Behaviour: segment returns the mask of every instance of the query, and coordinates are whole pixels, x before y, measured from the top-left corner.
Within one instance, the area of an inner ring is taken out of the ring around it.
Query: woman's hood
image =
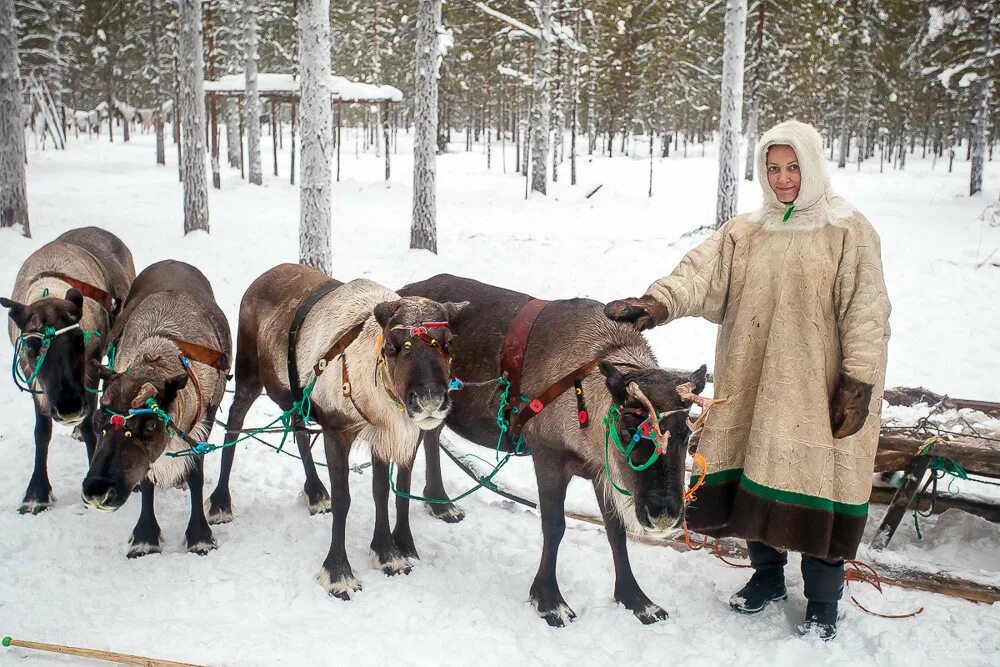
[[[794,202],[796,212],[804,212],[814,207],[827,205],[832,195],[827,168],[822,149],[822,138],[818,131],[811,125],[791,120],[780,123],[764,133],[757,146],[757,166],[758,180],[763,190],[764,202],[763,208],[784,213],[788,208],[788,204],[780,203],[768,182],[766,161],[768,148],[777,145],[790,145],[796,154],[801,176],[800,190]]]

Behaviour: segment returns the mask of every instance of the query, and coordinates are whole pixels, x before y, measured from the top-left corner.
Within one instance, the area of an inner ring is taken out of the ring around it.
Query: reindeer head
[[[682,523],[687,441],[691,432],[688,412],[695,399],[691,397],[704,389],[707,371],[705,365],[690,375],[653,368],[622,370],[608,362],[601,362],[600,367],[613,400],[614,408],[608,421],[609,437],[625,444],[626,459],[616,452],[610,452],[609,474],[617,476],[625,491],[633,496],[636,516],[640,524],[650,532],[669,533]]]
[[[68,289],[64,298],[47,297],[26,305],[0,297],[0,305],[10,310],[8,315],[21,332],[19,355],[21,370],[36,375],[35,380],[46,397],[52,418],[63,425],[75,426],[85,418],[88,410],[86,349],[84,331],[78,326],[83,315],[83,295],[75,289]]]
[[[147,475],[153,463],[164,453],[172,435],[163,417],[168,413],[180,390],[186,386],[189,377],[185,374],[174,374],[160,358],[145,357],[142,362],[121,373],[117,373],[105,367],[99,367],[100,377],[106,382],[99,408],[92,417],[99,441],[82,487],[84,501],[98,509],[109,511],[116,510],[126,502],[130,494]]]
[[[395,301],[379,303],[374,310],[375,318],[383,329],[377,380],[397,407],[405,411],[410,420],[420,429],[429,430],[437,427],[449,413],[452,402],[449,392],[452,353],[450,348],[451,334],[449,326],[467,303],[438,303],[422,297],[405,297]]]

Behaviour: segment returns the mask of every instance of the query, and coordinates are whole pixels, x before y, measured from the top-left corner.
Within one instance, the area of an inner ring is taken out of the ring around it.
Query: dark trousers
[[[818,558],[802,553],[801,570],[804,581],[804,594],[809,602],[834,603],[841,599],[844,587],[844,561],[839,559],[829,560]],[[787,553],[773,548],[761,542],[747,541],[751,565],[758,573],[780,575],[787,562]]]

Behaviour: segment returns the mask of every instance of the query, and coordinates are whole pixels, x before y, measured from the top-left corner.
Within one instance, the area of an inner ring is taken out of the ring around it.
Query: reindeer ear
[[[96,359],[92,359],[91,362],[92,367],[97,372],[98,378],[106,382],[111,382],[120,375],[112,369],[100,363],[100,361]]]
[[[694,389],[693,393],[700,394],[705,388],[707,376],[707,366],[704,364],[700,367],[689,376],[689,381],[694,385]]]
[[[26,317],[25,313],[26,305],[13,301],[9,299],[0,297],[0,305],[8,309],[10,318],[14,321],[18,328],[23,329],[26,322]]]
[[[385,328],[390,320],[396,313],[402,305],[401,300],[382,302],[376,305],[373,312],[377,321],[382,328]]]
[[[183,389],[188,383],[189,377],[185,372],[169,379],[165,382],[162,403],[161,407],[165,408],[173,403],[179,391]]]
[[[70,313],[77,322],[82,318],[83,310],[83,294],[74,288],[70,288],[66,293],[64,298],[68,301],[75,307],[76,312]]]
[[[599,364],[600,371],[606,377],[606,385],[614,400],[619,403],[624,402],[626,394],[625,383],[625,375],[615,366],[611,363],[606,361],[601,361]]]
[[[461,302],[447,302],[441,304],[444,310],[447,322],[452,325],[457,321],[462,310],[469,305],[470,301],[465,301]]]

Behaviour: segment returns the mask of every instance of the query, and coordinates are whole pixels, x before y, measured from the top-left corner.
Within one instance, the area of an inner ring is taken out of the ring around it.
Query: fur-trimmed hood
[[[758,178],[763,194],[763,202],[760,208],[751,215],[752,220],[762,222],[765,228],[806,229],[818,227],[849,216],[855,208],[833,192],[823,152],[822,137],[812,125],[793,120],[789,120],[778,124],[763,134],[757,146],[756,166]],[[794,204],[794,210],[788,221],[783,220],[790,204],[780,202],[768,183],[766,162],[768,149],[777,145],[790,145],[796,153],[801,176],[800,190]]]

